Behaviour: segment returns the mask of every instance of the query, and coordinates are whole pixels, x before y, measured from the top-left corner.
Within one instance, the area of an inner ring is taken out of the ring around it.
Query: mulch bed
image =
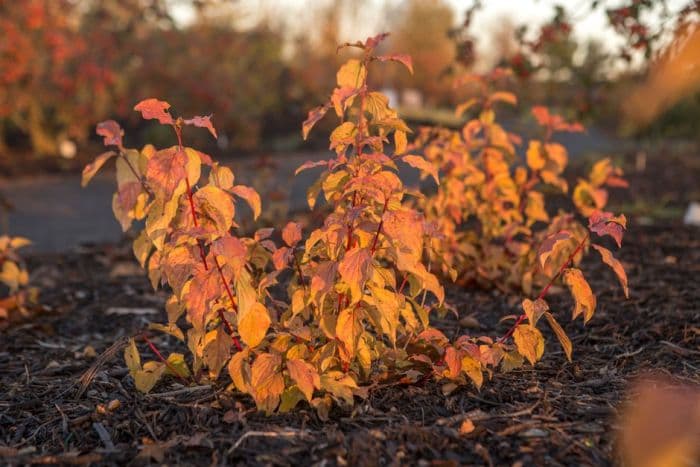
[[[80,377],[111,344],[142,329],[148,321],[163,321],[164,293],[154,293],[133,262],[128,248],[87,248],[71,254],[30,258],[35,283],[42,285],[42,302],[51,306],[27,322],[12,325],[0,333],[0,462],[12,465],[37,464],[264,464],[375,465],[398,464],[437,465],[602,465],[614,464],[617,415],[628,394],[630,381],[652,370],[693,385],[700,382],[700,230],[676,226],[672,227],[633,227],[627,234],[620,258],[628,265],[632,295],[626,302],[612,273],[591,258],[584,269],[599,297],[597,314],[585,329],[579,320],[564,326],[574,342],[574,362],[569,364],[550,333],[545,357],[538,365],[495,376],[478,392],[466,386],[444,396],[441,385],[431,381],[412,386],[378,386],[350,412],[335,408],[328,422],[321,421],[307,405],[290,414],[267,417],[256,412],[250,398],[225,391],[225,385],[185,388],[170,378],[158,384],[150,395],[136,393],[120,352],[103,365],[83,394],[79,396]],[[451,289],[447,295],[462,317],[472,314],[485,334],[498,335],[508,327],[497,319],[517,311],[518,297],[484,291]],[[572,305],[565,293],[551,297],[552,307],[563,323]],[[462,331],[457,317],[448,316],[436,324],[452,337]],[[176,350],[175,341],[166,336],[153,337],[161,351]],[[469,419],[476,429],[461,435],[460,426]]]

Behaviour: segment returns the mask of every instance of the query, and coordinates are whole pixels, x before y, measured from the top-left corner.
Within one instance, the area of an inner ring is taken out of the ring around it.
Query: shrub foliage
[[[124,148],[122,131],[113,120],[98,124],[97,132],[111,148],[83,170],[84,184],[110,159],[116,157],[118,189],[113,198],[113,210],[125,231],[138,219],[142,227],[132,246],[154,287],[165,287],[173,293],[166,302],[168,324],[152,324],[150,328],[168,333],[184,342],[191,356],[175,353],[164,358],[144,333],[141,337],[159,359],[144,362],[133,338],[124,354],[137,388],[148,393],[166,373],[188,381],[216,380],[226,372],[236,390],[249,394],[263,412],[288,411],[305,400],[325,418],[333,404],[350,405],[378,381],[414,382],[432,376],[449,383],[482,385],[484,377],[541,359],[546,342],[537,327],[543,316],[571,359],[572,345],[544,298],[558,279],[568,286],[574,301],[573,318],[582,315],[585,323],[595,314],[596,298],[577,264],[590,246],[596,249],[628,290],[624,270],[609,250],[590,241],[596,236],[609,235],[620,245],[626,218],[603,211],[607,198],[606,185],[621,185],[620,173],[606,159],[596,164],[589,178],[578,183],[572,194],[579,214],[589,219],[585,226],[571,213],[547,214],[543,186],[566,194],[568,187],[561,175],[566,165],[566,149],[551,139],[555,132],[582,130],[541,108],[532,109],[544,135],[528,144],[525,164],[516,163],[519,140],[496,123],[494,103],[515,104],[515,95],[491,90],[492,76],[476,78],[483,86],[483,95],[458,107],[458,114],[480,105],[478,116],[469,120],[461,131],[425,129],[409,144],[411,130],[389,105],[388,98],[368,86],[368,72],[379,62],[396,62],[412,72],[410,56],[375,54],[385,34],[342,46],[359,49],[360,56],[349,60],[337,71],[337,84],[326,103],[311,110],[302,128],[304,138],[325,115],[334,113],[339,123],[330,135],[331,159],[304,163],[296,172],[322,166],[323,170],[306,197],[312,210],[322,195],[327,213],[321,225],[306,233],[301,225],[291,221],[278,232],[262,228],[249,237],[239,235],[236,212],[240,201],[247,203],[256,219],[262,209],[259,195],[250,187],[235,184],[234,172],[184,144],[183,130],[189,126],[205,128],[216,138],[210,117],[176,118],[167,103],[151,98],[135,105],[143,117],[172,128],[178,144],[161,150],[149,145],[140,150]],[[449,276],[513,284],[529,295],[534,286],[542,287],[535,298],[522,300],[522,311],[513,326],[500,338],[464,335],[451,340],[430,324],[431,312],[444,312],[445,295],[440,276]],[[410,165],[439,184],[436,194],[427,196],[405,187],[398,173],[397,163]]]

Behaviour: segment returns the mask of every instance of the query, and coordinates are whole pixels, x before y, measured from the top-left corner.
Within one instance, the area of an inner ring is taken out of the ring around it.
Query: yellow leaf
[[[350,59],[340,68],[336,75],[338,87],[344,87],[359,88],[363,86],[365,82],[367,74],[366,68],[359,59]]]
[[[584,318],[584,323],[588,322],[592,317],[595,311],[596,305],[596,298],[591,289],[589,284],[585,279],[581,270],[574,268],[569,268],[564,271],[563,278],[564,283],[568,286],[575,301],[572,320],[582,314]]]
[[[249,349],[247,347],[242,351],[236,352],[230,360],[228,366],[229,374],[236,388],[240,391],[246,393],[250,390],[250,379],[251,369],[248,360],[250,353]]]
[[[330,136],[330,149],[335,149],[337,153],[343,152],[349,145],[354,143],[357,132],[355,124],[351,122],[346,121],[334,129]]]
[[[572,362],[572,352],[573,348],[570,340],[563,329],[559,324],[551,313],[545,312],[544,314],[550,326],[554,332],[560,343],[567,357],[568,361]]]
[[[544,351],[544,339],[539,330],[528,325],[518,325],[513,334],[514,339],[518,352],[522,355],[533,365],[540,359]]]
[[[469,355],[465,355],[461,361],[461,370],[468,376],[479,390],[483,383],[483,374],[482,370],[481,365],[476,359]]]
[[[167,359],[169,366],[166,366],[166,374],[170,374],[174,376],[179,376],[183,378],[189,377],[191,373],[187,364],[184,359],[184,355],[180,353],[171,353]],[[174,374],[170,367],[171,367],[175,370],[176,374]]]
[[[520,353],[516,351],[506,352],[503,355],[501,370],[506,373],[514,369],[520,368],[523,364],[523,357]]]
[[[135,343],[135,339],[131,338],[128,343],[126,347],[124,352],[124,356],[127,367],[132,375],[141,369],[141,362],[140,355]]]
[[[281,397],[281,401],[278,409],[280,413],[286,413],[290,411],[296,407],[299,402],[305,400],[305,396],[298,386],[294,385],[285,389]]]
[[[244,312],[241,312],[238,321],[238,330],[243,341],[249,346],[253,348],[260,344],[264,339],[271,323],[271,319],[267,310],[263,304],[256,302]]]
[[[369,309],[369,314],[375,324],[388,338],[393,346],[396,340],[396,333],[399,323],[399,299],[397,295],[389,290],[377,287],[370,287],[371,295],[364,300],[375,306]]]
[[[355,391],[358,387],[356,382],[350,374],[346,374],[339,371],[329,371],[321,376],[321,388],[332,394],[334,398],[338,399],[348,405],[352,405]]]
[[[166,333],[175,337],[181,341],[184,341],[184,336],[181,329],[174,323],[170,323],[166,325],[158,323],[149,323],[148,328],[150,330],[154,330]]]
[[[137,390],[144,393],[148,393],[157,383],[165,372],[166,368],[166,365],[160,362],[150,361],[144,364],[143,369],[136,371],[133,375],[135,385]]]
[[[320,389],[321,385],[320,381],[320,377],[316,369],[311,364],[299,359],[291,359],[286,362],[290,378],[295,382],[308,401],[312,401],[314,389]]]

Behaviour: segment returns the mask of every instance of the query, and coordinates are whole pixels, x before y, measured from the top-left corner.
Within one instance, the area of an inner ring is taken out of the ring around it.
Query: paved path
[[[112,215],[111,200],[115,185],[113,171],[105,171],[94,178],[90,185],[83,190],[80,186],[80,174],[63,174],[0,180],[0,190],[17,208],[8,216],[9,234],[29,237],[33,242],[33,251],[50,252],[63,251],[87,242],[98,243],[118,241],[122,235],[121,228]],[[310,153],[294,153],[276,157],[270,161],[277,165],[275,169],[263,169],[259,167],[260,158],[240,158],[221,161],[234,169],[237,183],[254,184],[253,177],[263,181],[263,186],[257,185],[263,197],[263,211],[266,204],[264,193],[275,191],[289,193],[290,211],[307,209],[305,193],[307,188],[312,184],[320,169],[306,171],[294,178],[294,170],[305,161],[310,159],[317,160],[327,156],[324,152]],[[608,139],[599,132],[593,131],[586,134],[561,135],[557,139],[568,147],[572,158],[588,153],[610,153],[614,147],[621,148],[621,142]],[[411,169],[404,169],[401,175],[407,184],[415,184],[417,172]]]

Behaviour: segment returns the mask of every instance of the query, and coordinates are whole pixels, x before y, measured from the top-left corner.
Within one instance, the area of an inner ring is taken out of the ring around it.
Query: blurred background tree
[[[6,167],[16,161],[58,154],[80,157],[97,121],[115,117],[134,135],[159,131],[147,125],[142,131],[131,110],[133,103],[147,97],[167,98],[178,111],[189,114],[211,111],[220,134],[219,150],[263,150],[301,147],[297,128],[307,109],[324,99],[335,78],[333,71],[346,56],[336,54],[336,44],[385,31],[393,32],[384,52],[410,53],[414,59],[415,73],[412,77],[391,67],[379,67],[375,79],[399,98],[407,90],[421,98],[421,120],[441,115],[462,97],[450,84],[455,76],[467,70],[485,71],[497,65],[513,68],[522,100],[550,104],[568,116],[631,134],[651,134],[698,139],[695,123],[700,112],[697,56],[699,0],[632,0],[616,1],[584,0],[566,8],[549,0],[538,2],[539,19],[523,5],[517,11],[505,10],[490,24],[486,12],[510,3],[446,0],[317,0],[234,0],[0,0],[0,160]],[[592,16],[603,20],[595,36],[582,36],[579,26]],[[671,96],[648,107],[642,104],[650,94]],[[142,134],[163,143],[170,135]]]

